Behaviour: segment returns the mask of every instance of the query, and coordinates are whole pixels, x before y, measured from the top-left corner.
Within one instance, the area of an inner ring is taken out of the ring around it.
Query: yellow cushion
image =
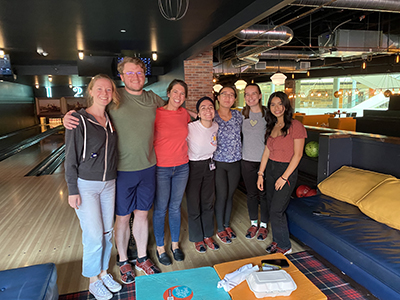
[[[367,194],[386,180],[396,179],[393,176],[374,172],[355,168],[346,166],[343,166],[320,183],[318,187],[321,193],[339,200],[355,205],[364,198]]]
[[[375,220],[381,223],[383,223],[393,228],[400,230],[400,217],[399,219],[400,211],[400,180],[387,180],[378,187],[372,191],[367,195],[362,200],[358,205],[359,209],[366,215]]]

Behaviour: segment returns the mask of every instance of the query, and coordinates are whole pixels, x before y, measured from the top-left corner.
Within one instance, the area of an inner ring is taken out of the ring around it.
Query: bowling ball
[[[307,143],[305,147],[305,152],[307,156],[312,157],[318,157],[319,151],[319,146],[318,142],[314,141],[311,141]]]
[[[305,197],[305,195],[312,189],[309,186],[305,185],[300,185],[296,190],[296,196],[299,198]]]
[[[315,189],[310,189],[304,196],[304,197],[308,197],[312,196],[317,195],[317,190]]]

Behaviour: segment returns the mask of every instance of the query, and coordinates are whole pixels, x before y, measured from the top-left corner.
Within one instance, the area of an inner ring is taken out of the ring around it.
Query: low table
[[[261,260],[266,259],[286,259],[289,263],[289,267],[283,269],[293,278],[298,288],[289,295],[291,296],[267,297],[273,299],[278,299],[319,300],[328,299],[316,286],[283,255],[284,254],[273,254],[234,261],[214,265],[214,269],[222,280],[226,274],[231,273],[243,266],[250,263],[261,266]],[[258,299],[250,289],[246,281],[245,281],[228,292],[233,300],[254,300]]]

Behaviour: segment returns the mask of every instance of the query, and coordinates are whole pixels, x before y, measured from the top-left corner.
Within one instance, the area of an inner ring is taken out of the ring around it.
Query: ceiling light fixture
[[[83,60],[84,56],[84,52],[81,50],[78,51],[78,56],[80,60]]]
[[[5,53],[4,50],[5,49],[0,49],[0,58],[4,58]]]
[[[276,85],[280,85],[284,84],[287,77],[288,76],[286,76],[282,73],[278,71],[278,73],[277,71],[274,75],[273,74],[270,78],[273,84]]]
[[[396,56],[395,62],[398,63],[400,62],[400,55],[398,52]]]
[[[39,84],[35,84],[36,89],[39,89]]]
[[[280,85],[284,84],[287,77],[287,76],[280,72],[280,48],[278,48],[278,71],[270,77],[271,80],[274,85]]]
[[[48,75],[48,81],[51,82],[52,82],[53,78],[52,79],[52,75]]]
[[[308,70],[307,72],[307,77],[311,76],[310,75],[310,72]]]
[[[153,51],[155,52],[152,52],[152,57],[153,61],[156,61],[158,57],[157,52]]]
[[[247,82],[241,79],[240,79],[234,83],[235,87],[239,90],[241,90],[245,88],[247,84]]]
[[[126,30],[125,29],[121,29],[120,32],[122,33],[126,33]]]
[[[186,15],[189,5],[189,0],[174,0],[176,1],[175,5],[172,5],[172,0],[158,0],[158,5],[160,12],[164,18],[170,21],[177,21],[181,19]]]
[[[219,93],[219,92],[223,87],[221,84],[217,84],[213,86],[213,90],[217,93]]]

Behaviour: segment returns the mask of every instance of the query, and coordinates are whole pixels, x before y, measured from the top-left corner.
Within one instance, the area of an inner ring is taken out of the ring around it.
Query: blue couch
[[[355,206],[324,195],[319,195],[310,197],[292,199],[287,210],[288,222],[290,233],[315,251],[357,282],[366,288],[377,297],[381,299],[400,299],[400,231],[378,222],[365,215]],[[329,212],[330,216],[314,215],[313,211]]]
[[[0,300],[56,300],[59,298],[58,291],[56,266],[52,263],[46,263],[48,264],[43,264],[7,270],[0,271]]]

